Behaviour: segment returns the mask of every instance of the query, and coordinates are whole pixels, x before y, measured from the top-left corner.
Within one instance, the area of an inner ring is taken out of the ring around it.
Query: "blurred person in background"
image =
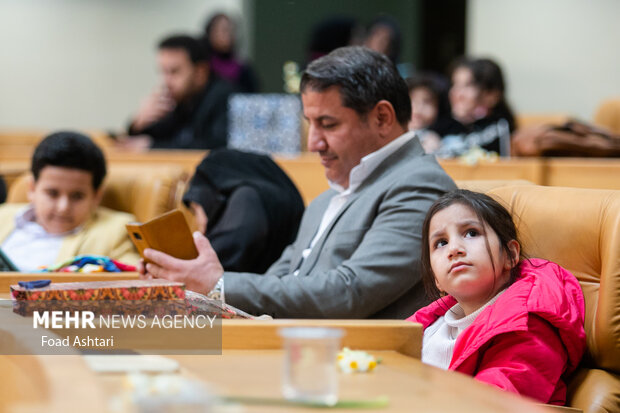
[[[476,147],[481,148],[488,152],[494,152],[502,156],[508,156],[510,152],[510,137],[515,128],[515,121],[512,111],[505,98],[505,85],[503,73],[499,65],[491,59],[462,57],[452,65],[451,76],[451,86],[449,94],[452,117],[452,122],[443,132],[441,146],[437,152],[438,156],[445,157],[452,157],[461,155]]]
[[[157,61],[161,79],[161,83],[156,90],[144,100],[130,124],[127,137],[120,139],[118,145],[123,148],[139,151],[151,148],[184,149],[211,149],[226,146],[228,126],[227,104],[228,98],[234,90],[233,86],[214,75],[210,69],[206,52],[200,41],[188,35],[173,35],[162,40],[158,46]]]
[[[399,25],[395,19],[388,15],[380,15],[371,21],[366,30],[366,34],[363,45],[369,48],[385,55],[395,64],[399,73],[403,78],[407,78],[413,75],[414,71],[414,66],[410,63],[404,63],[400,62],[400,58],[402,47],[402,33]]]
[[[222,13],[218,13],[209,18],[206,24],[202,41],[210,57],[210,65],[212,72],[221,78],[230,82],[236,86],[239,92],[246,93],[255,93],[259,91],[258,82],[254,71],[250,65],[246,62],[242,62],[236,55],[236,26],[234,21],[227,15]]]
[[[450,118],[449,105],[447,101],[447,87],[443,87],[441,81],[434,74],[428,73],[419,73],[406,79],[412,106],[412,112],[411,119],[408,126],[409,130],[415,131],[420,140],[422,145],[427,153],[434,153],[439,148],[441,139],[437,131],[446,120]]]

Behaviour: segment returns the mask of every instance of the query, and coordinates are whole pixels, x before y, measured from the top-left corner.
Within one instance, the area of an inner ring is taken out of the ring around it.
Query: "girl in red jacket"
[[[491,198],[483,194],[464,190],[457,190],[444,195],[429,208],[423,227],[422,264],[423,280],[428,293],[438,300],[421,309],[408,319],[422,324],[424,328],[422,361],[438,367],[457,371],[474,376],[478,380],[512,392],[531,397],[545,403],[564,405],[566,397],[565,377],[577,367],[585,349],[584,314],[584,299],[578,281],[571,273],[554,263],[539,259],[520,260],[520,246],[513,221],[507,210]]]

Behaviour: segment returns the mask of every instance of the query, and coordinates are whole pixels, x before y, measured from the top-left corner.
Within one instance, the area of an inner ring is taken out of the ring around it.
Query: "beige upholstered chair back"
[[[142,164],[133,166],[115,165],[109,167],[108,174],[104,182],[104,193],[101,205],[112,209],[132,213],[138,221],[144,222],[175,208],[179,203],[187,176],[182,167],[174,165],[159,165]],[[8,193],[7,202],[27,202],[28,181],[31,175],[27,173],[19,177],[11,186]]]
[[[587,336],[587,352],[580,369],[573,377],[569,385],[568,404],[588,412],[609,411],[619,411],[620,407],[620,191],[526,185],[491,189],[487,193],[505,204],[514,217],[521,239],[524,252],[531,257],[539,257],[554,261],[572,272],[578,279],[584,292],[586,307],[585,328]]]
[[[609,129],[616,134],[620,134],[620,96],[619,98],[604,100],[598,107],[594,117],[594,123],[598,125]]]

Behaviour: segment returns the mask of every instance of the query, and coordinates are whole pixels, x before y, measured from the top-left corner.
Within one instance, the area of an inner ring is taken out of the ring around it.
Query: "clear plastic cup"
[[[279,333],[284,339],[284,359],[282,388],[283,394],[286,399],[297,401],[322,404],[330,406],[335,405],[338,400],[338,376],[336,359],[340,346],[340,340],[344,333],[342,329],[328,328],[300,327],[280,328]]]

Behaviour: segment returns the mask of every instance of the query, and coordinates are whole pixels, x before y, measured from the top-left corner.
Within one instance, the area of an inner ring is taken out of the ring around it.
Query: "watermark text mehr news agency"
[[[115,329],[126,328],[137,328],[141,329],[148,328],[170,329],[199,328],[213,328],[217,316],[207,315],[169,315],[148,317],[142,314],[138,315],[100,315],[97,319],[93,311],[42,311],[33,311],[33,328],[60,329],[66,328],[81,329],[95,329],[99,327]],[[72,346],[97,346],[110,347],[114,346],[114,337],[102,338],[81,337],[76,336],[73,341]],[[41,346],[70,346],[69,337],[62,339],[43,336]]]

